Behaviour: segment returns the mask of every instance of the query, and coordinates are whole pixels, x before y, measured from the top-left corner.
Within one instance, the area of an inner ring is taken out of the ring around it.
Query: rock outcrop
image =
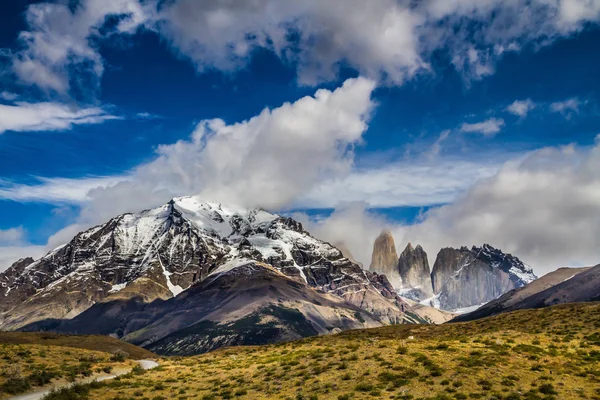
[[[400,284],[400,276],[397,269],[398,261],[398,257],[393,236],[389,230],[383,230],[374,242],[370,271],[371,271],[386,275],[395,288]]]
[[[445,248],[438,253],[431,276],[435,300],[440,308],[446,310],[454,310],[481,305],[488,302],[513,289],[524,286],[537,278],[530,267],[524,264],[517,258],[509,254],[504,253],[486,244],[480,248],[474,246],[470,249],[463,247],[459,249]]]
[[[401,296],[416,300],[424,300],[433,296],[433,290],[431,278],[431,273],[428,260],[427,255],[420,245],[414,247],[409,243],[398,259],[398,270],[401,280]]]

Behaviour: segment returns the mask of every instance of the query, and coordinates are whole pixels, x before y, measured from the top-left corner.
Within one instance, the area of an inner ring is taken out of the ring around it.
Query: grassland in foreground
[[[61,335],[49,333],[0,332],[0,399],[5,399],[18,394],[26,393],[44,388],[76,381],[84,379],[116,374],[128,371],[139,366],[133,359],[155,357],[152,353],[140,348],[107,336],[89,336]]]
[[[161,367],[138,374],[129,374],[98,385],[82,396],[71,399],[251,399],[560,399],[600,399],[600,303],[557,306],[545,309],[520,311],[473,322],[435,326],[392,326],[367,330],[360,330],[270,346],[230,348],[199,356],[161,359]]]

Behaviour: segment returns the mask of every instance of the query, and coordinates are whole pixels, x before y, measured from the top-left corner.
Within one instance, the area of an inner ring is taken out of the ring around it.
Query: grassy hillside
[[[87,377],[106,375],[122,370],[128,370],[138,364],[120,354],[116,354],[57,346],[52,346],[28,343],[22,344],[0,343],[0,399],[5,399],[17,394],[33,391],[45,386],[62,382],[70,382]]]
[[[62,346],[110,353],[123,352],[127,353],[129,358],[137,359],[154,358],[154,354],[144,349],[119,340],[108,336],[96,335],[69,335],[50,333],[9,332],[0,332],[0,344],[34,344],[52,346]]]
[[[129,375],[91,390],[89,399],[233,399],[466,399],[600,399],[600,303],[563,305],[545,309],[520,311],[473,322],[435,326],[397,326],[355,331],[275,345],[225,349],[195,357],[162,359],[162,367],[139,375]]]

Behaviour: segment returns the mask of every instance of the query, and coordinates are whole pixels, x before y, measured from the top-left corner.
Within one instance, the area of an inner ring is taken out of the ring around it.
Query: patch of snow
[[[449,311],[456,314],[466,314],[474,311],[478,309],[488,303],[481,303],[481,304],[455,309]]]
[[[438,294],[433,296],[429,298],[425,299],[420,302],[420,304],[427,306],[433,307],[439,309],[440,309],[440,303],[439,299],[441,295],[441,293]]]
[[[121,283],[123,284],[118,284],[112,285],[112,287],[109,291],[108,293],[116,293],[120,291],[126,287],[127,285],[127,283]]]

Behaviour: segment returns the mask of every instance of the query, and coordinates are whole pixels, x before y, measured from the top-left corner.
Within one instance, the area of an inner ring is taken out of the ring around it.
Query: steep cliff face
[[[370,266],[370,271],[376,272],[386,275],[395,288],[400,285],[400,276],[397,269],[398,259],[394,239],[390,231],[384,229],[374,242],[372,257],[372,260]]]
[[[513,289],[523,286],[537,278],[530,267],[524,264],[517,258],[509,254],[503,253],[487,244],[480,248],[476,247],[470,249],[463,247],[459,249],[447,248],[440,250],[436,259],[431,276],[435,297],[434,301],[438,303],[440,308],[447,310],[453,310],[476,306],[488,302]]]
[[[426,253],[420,245],[413,247],[410,242],[401,254],[398,261],[398,270],[401,280],[401,292],[402,296],[415,300],[423,300],[433,296],[433,290],[431,278],[431,273]]]

